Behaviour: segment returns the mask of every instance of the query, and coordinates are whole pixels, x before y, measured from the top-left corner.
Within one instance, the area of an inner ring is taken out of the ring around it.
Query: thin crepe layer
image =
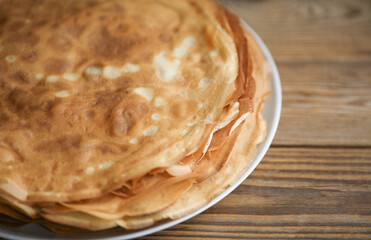
[[[265,60],[253,39],[249,36],[249,42],[252,41],[252,46],[248,46],[252,53],[251,60],[246,62],[246,66],[252,60],[254,69],[252,73],[255,79],[247,77],[246,86],[253,86],[254,79],[258,81],[257,86],[257,94],[255,100],[255,112],[247,116],[243,127],[238,126],[234,129],[232,137],[229,136],[231,130],[240,117],[246,113],[248,108],[251,112],[252,101],[251,92],[247,93],[242,91],[238,94],[239,104],[240,105],[238,117],[234,116],[231,121],[218,131],[214,132],[212,138],[209,148],[205,154],[201,153],[203,156],[198,163],[203,164],[203,168],[208,174],[203,173],[210,178],[202,179],[199,175],[196,179],[205,180],[193,185],[191,189],[183,194],[177,202],[169,207],[144,216],[131,217],[126,214],[122,219],[115,222],[101,222],[100,218],[85,214],[76,212],[68,212],[72,209],[52,206],[50,209],[55,210],[44,214],[50,220],[64,224],[71,225],[92,230],[99,230],[116,226],[116,224],[129,229],[134,229],[148,226],[161,219],[168,218],[175,218],[180,217],[204,205],[217,194],[238,177],[238,173],[230,174],[232,168],[241,170],[241,164],[245,164],[246,169],[248,166],[248,161],[238,161],[239,166],[234,167],[233,162],[238,160],[230,160],[235,156],[236,148],[244,148],[245,153],[239,153],[239,157],[246,159],[246,155],[251,156],[257,143],[263,139],[264,125],[260,115],[261,107],[267,92],[267,80],[268,78]],[[235,146],[234,142],[240,131],[239,141]],[[249,146],[247,151],[243,143],[248,143]],[[210,133],[216,126],[210,125]],[[227,171],[225,166],[231,164]],[[240,140],[243,134],[245,140]],[[183,159],[179,162],[188,162]],[[81,217],[81,222],[76,220]],[[247,123],[251,125],[246,127]],[[244,112],[240,111],[245,108]],[[233,148],[233,152],[229,151]],[[233,157],[229,157],[231,153]]]
[[[191,164],[183,159],[179,167],[189,166],[190,172],[189,174],[181,177],[182,178],[192,178],[195,174],[198,174],[198,181],[209,177],[217,172],[229,156],[231,148],[233,147],[235,140],[238,135],[238,131],[233,136],[229,136],[232,129],[236,127],[236,123],[244,115],[246,116],[247,109],[251,109],[252,102],[243,101],[246,97],[246,95],[251,99],[256,91],[254,89],[247,91],[248,95],[243,91],[240,91],[241,104],[237,104],[240,110],[238,114],[228,113],[236,111],[232,107],[227,106],[226,116],[222,117],[222,121],[217,124],[212,125],[212,129],[217,130],[213,138],[214,130],[207,138],[211,137],[211,141],[208,145],[213,147],[206,152],[204,152],[203,146],[195,153],[187,157],[192,159]],[[126,216],[134,216],[134,214],[130,212],[130,207],[128,207],[128,202],[136,202],[126,195],[123,197],[111,195],[102,198],[86,202],[70,203],[64,203],[63,205],[67,207],[64,211],[69,211],[72,209],[82,211],[101,218],[108,219],[117,219]],[[146,195],[138,194],[133,198],[143,198],[151,194],[152,192],[158,189],[147,182],[147,184],[141,184],[140,187],[147,186],[141,191]],[[136,213],[136,215],[147,215],[151,213],[150,206],[148,208]],[[161,182],[156,184],[159,186],[167,185],[168,180],[173,181],[169,175],[167,180],[167,177]],[[238,34],[243,33],[240,27],[233,27]],[[56,210],[52,207],[43,210],[50,213]],[[243,77],[238,78],[239,80],[248,79],[251,77],[244,74]],[[245,69],[244,65],[240,64],[240,69]],[[247,42],[243,34],[244,41],[239,40],[239,42]],[[218,125],[224,126],[218,130]],[[156,177],[151,178],[156,182]],[[248,61],[242,61],[242,63],[246,63]],[[229,143],[225,144],[226,140]],[[170,196],[168,196],[170,202]],[[249,74],[251,75],[251,70]]]
[[[234,146],[230,157],[219,172],[210,178],[199,184],[196,184],[173,205],[166,209],[157,213],[145,216],[137,217],[126,217],[115,222],[120,226],[129,229],[136,229],[146,227],[151,225],[157,221],[168,218],[178,218],[186,215],[198,209],[206,204],[213,198],[227,187],[235,182],[247,169],[250,165],[250,161],[255,151],[256,145],[264,139],[265,131],[265,122],[261,115],[263,104],[269,93],[269,72],[263,56],[254,39],[249,36],[250,48],[253,54],[252,58],[255,63],[254,68],[253,75],[257,82],[257,93],[254,98],[255,106],[254,112],[247,117],[241,129],[237,142]],[[83,214],[78,215],[71,213],[55,214],[52,220],[60,223],[67,224],[83,228],[87,226],[92,230],[104,229],[107,225],[100,222],[99,218]],[[57,226],[53,231],[61,231]],[[74,218],[82,220],[82,222],[73,220]],[[89,225],[92,221],[95,225]]]
[[[256,94],[254,98],[254,112],[247,117],[243,125],[240,125],[241,131],[231,153],[230,157],[225,163],[219,172],[199,184],[196,184],[173,205],[165,210],[153,215],[131,218],[124,218],[116,223],[128,229],[137,229],[149,224],[168,218],[175,219],[185,216],[204,206],[229,186],[236,182],[247,170],[251,164],[251,160],[255,152],[257,145],[264,140],[266,129],[266,123],[261,114],[264,102],[268,97],[270,90],[269,86],[270,74],[270,69],[256,41],[246,31],[245,33],[250,44],[249,48],[253,63],[253,77],[256,81]]]
[[[159,167],[167,167],[182,159],[197,147],[207,125],[219,120],[230,89],[236,79],[238,65],[236,49],[232,38],[223,30],[210,9],[216,8],[216,4],[208,1],[179,1],[123,0],[93,1],[55,0],[43,1],[33,8],[32,2],[25,0],[2,0],[0,12],[7,19],[0,27],[2,37],[0,57],[3,74],[0,85],[0,190],[24,202],[57,201],[70,201],[98,197],[117,189],[131,179],[138,178]],[[10,30],[17,23],[17,32]]]
[[[248,116],[244,124],[240,126],[241,132],[238,137],[237,143],[234,145],[231,156],[223,166],[219,172],[210,178],[199,184],[195,184],[190,191],[186,193],[172,206],[158,213],[150,215],[138,217],[127,217],[115,222],[121,226],[128,229],[136,229],[146,227],[151,225],[157,221],[168,218],[179,218],[188,214],[200,208],[208,203],[212,199],[227,187],[235,182],[247,169],[251,163],[250,161],[255,151],[256,147],[264,138],[266,130],[265,122],[261,115],[263,104],[269,93],[269,78],[267,66],[265,64],[265,60],[256,43],[254,42],[252,48],[254,62],[263,64],[255,67],[254,68],[254,77],[257,81],[257,94],[255,97],[255,108],[254,112]],[[94,222],[94,216],[89,219]],[[255,40],[249,37],[250,42]]]

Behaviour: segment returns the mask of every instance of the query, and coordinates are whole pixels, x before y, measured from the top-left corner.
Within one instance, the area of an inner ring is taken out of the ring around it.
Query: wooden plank
[[[283,105],[281,121],[274,145],[349,146],[371,146],[371,39],[371,1],[341,1],[337,0],[325,1],[302,0],[296,1],[291,0],[277,1],[268,0],[264,1],[220,1],[241,16],[261,34],[275,57],[281,77],[283,89]]]
[[[240,186],[222,201],[202,214],[182,224],[141,239],[302,239],[370,239],[371,232],[371,148],[354,149],[273,147],[249,178]]]
[[[273,144],[284,145],[314,145],[337,146],[371,146],[371,61],[367,62],[355,62],[351,61],[337,62],[283,62],[278,62],[278,67],[281,75],[283,90],[283,105],[281,119],[277,134]]]
[[[283,0],[279,1],[271,0],[260,1],[230,0],[218,0],[223,4],[244,19],[249,25],[253,27],[266,43],[276,60],[337,60],[360,60],[371,59],[371,1],[367,0],[330,0],[326,1],[308,0]]]
[[[369,226],[359,226],[365,221],[370,221],[363,216],[344,215],[340,217],[337,215],[328,217],[326,220],[318,221],[323,216],[319,215],[309,215],[293,216],[289,215],[273,217],[269,216],[253,215],[245,216],[230,214],[217,215],[211,214],[204,214],[195,220],[189,221],[190,223],[180,225],[171,229],[164,231],[158,233],[141,239],[206,239],[369,239],[371,229]],[[304,221],[309,225],[303,226],[298,226],[296,221],[292,221],[293,217],[299,220]],[[336,219],[336,226],[331,226],[331,219]],[[340,220],[346,221],[346,225],[338,225]],[[352,222],[358,227],[348,225]]]

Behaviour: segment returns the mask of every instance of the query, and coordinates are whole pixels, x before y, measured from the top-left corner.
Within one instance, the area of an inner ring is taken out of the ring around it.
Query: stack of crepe
[[[143,228],[163,219],[179,218],[199,209],[239,178],[248,168],[257,144],[264,139],[265,123],[261,115],[262,105],[269,92],[269,69],[258,45],[241,25],[238,18],[212,1],[206,0],[84,0],[80,1],[70,0],[0,0],[0,185],[1,213],[24,222],[40,222],[55,231],[68,231],[62,225],[91,230],[102,230],[119,226],[129,229]],[[15,221],[2,217],[3,224]]]

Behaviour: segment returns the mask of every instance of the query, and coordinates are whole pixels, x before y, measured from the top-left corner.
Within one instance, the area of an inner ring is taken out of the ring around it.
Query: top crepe
[[[122,0],[94,1],[56,0],[43,1],[0,0],[0,188],[2,192],[24,202],[53,201],[69,201],[99,197],[120,187],[129,180],[139,178],[156,169],[169,167],[197,150],[210,131],[210,124],[219,122],[226,103],[232,101],[239,62],[234,40],[217,19],[217,5],[210,1]]]

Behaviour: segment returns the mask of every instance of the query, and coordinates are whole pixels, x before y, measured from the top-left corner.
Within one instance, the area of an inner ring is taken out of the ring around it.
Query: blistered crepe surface
[[[218,118],[237,73],[237,57],[233,40],[222,29],[212,15],[196,2],[184,1],[119,0],[99,1],[42,1],[38,4],[24,0],[1,0],[0,43],[0,164],[0,189],[20,200],[34,201],[47,200],[72,200],[95,197],[118,187],[127,180],[140,176],[157,167],[166,167],[183,158],[187,153],[195,148],[203,134],[205,126]]]
[[[237,141],[234,145],[230,156],[218,173],[198,184],[194,184],[190,190],[185,193],[171,206],[163,210],[156,213],[144,216],[134,217],[124,217],[118,220],[102,220],[96,217],[86,214],[75,212],[70,212],[58,214],[47,214],[43,216],[46,218],[59,223],[94,230],[99,230],[118,225],[127,229],[137,229],[149,226],[162,219],[171,218],[173,219],[182,217],[195,211],[205,205],[226,188],[231,185],[243,175],[251,164],[251,160],[255,152],[256,146],[264,139],[266,131],[266,124],[261,115],[263,104],[268,96],[270,90],[269,86],[270,70],[268,65],[259,47],[255,41],[251,36],[247,36],[249,43],[249,50],[253,63],[253,70],[252,74],[256,82],[256,93],[254,99],[255,103],[254,112],[249,114],[244,123],[239,126]],[[56,227],[57,231],[60,228]]]
[[[248,52],[243,50],[238,53],[242,60],[239,62],[239,68],[247,74],[241,76],[235,81],[235,85],[242,85],[242,91],[239,95],[231,91],[230,96],[237,96],[238,102],[231,103],[223,109],[223,113],[218,123],[209,125],[211,131],[211,135],[207,134],[205,141],[210,140],[205,146],[210,146],[206,153],[202,143],[200,147],[194,154],[187,157],[180,162],[168,168],[163,174],[160,169],[156,170],[157,174],[153,173],[141,178],[136,184],[125,187],[123,192],[119,190],[115,191],[115,194],[104,195],[103,197],[84,201],[62,203],[63,206],[52,206],[42,208],[42,212],[47,213],[43,216],[54,220],[56,216],[51,214],[59,214],[63,212],[77,211],[81,211],[97,217],[109,220],[119,219],[125,216],[141,216],[151,214],[169,206],[171,204],[180,196],[173,191],[173,184],[187,179],[191,181],[195,178],[201,181],[215,174],[229,157],[232,148],[239,133],[238,126],[247,115],[247,110],[251,108],[251,102],[254,96],[255,90],[254,80],[251,75],[251,69],[243,64],[252,64],[242,59],[249,58]],[[235,37],[237,48],[241,50],[248,44],[240,27],[238,18],[232,15],[228,15],[228,25],[232,23],[237,25],[233,26],[233,31],[228,33]],[[182,194],[188,187],[184,183],[182,188],[176,187],[178,193]],[[177,174],[172,176],[166,173]],[[243,87],[248,84],[247,88]]]

